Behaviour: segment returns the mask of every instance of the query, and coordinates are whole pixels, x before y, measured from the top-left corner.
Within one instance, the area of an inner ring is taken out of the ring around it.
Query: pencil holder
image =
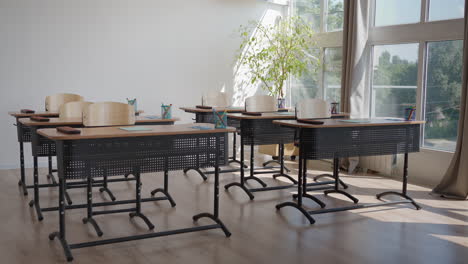
[[[338,102],[334,102],[332,103],[331,104],[331,114],[338,114],[339,110],[338,111],[339,107],[339,103]]]
[[[132,99],[127,98],[127,102],[129,106],[130,105],[134,107],[135,114],[137,115],[138,113],[137,103],[137,99],[136,98]]]
[[[161,107],[161,118],[164,119],[171,119],[172,117],[172,104],[168,105],[166,105],[162,104]]]
[[[407,121],[415,121],[416,119],[416,108],[414,107],[410,107],[405,109],[405,116]]]
[[[216,111],[216,109],[213,109],[214,120],[215,128],[219,129],[223,129],[227,127],[227,112],[225,111]]]

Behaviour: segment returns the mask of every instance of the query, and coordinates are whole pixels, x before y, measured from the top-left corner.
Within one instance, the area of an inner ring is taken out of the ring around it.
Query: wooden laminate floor
[[[287,208],[277,212],[274,206],[280,202],[290,200],[291,190],[257,193],[255,201],[250,201],[240,189],[234,188],[228,193],[221,189],[221,218],[234,235],[227,239],[220,230],[215,230],[74,250],[75,263],[234,263],[454,263],[468,263],[468,201],[444,200],[429,194],[430,189],[409,185],[409,192],[424,208],[418,212],[408,205],[373,208],[315,216],[317,223],[312,225],[295,209]],[[56,212],[44,213],[45,220],[38,223],[34,210],[27,206],[33,191],[27,196],[21,195],[17,185],[19,170],[0,170],[0,263],[66,263],[59,241],[48,241],[48,233],[57,230],[58,216]],[[186,176],[181,172],[170,172],[170,190],[177,203],[176,208],[171,208],[167,201],[143,204],[143,212],[154,222],[157,231],[194,226],[191,217],[198,212],[211,210],[213,178],[204,183],[196,173],[191,172]],[[374,195],[385,190],[399,190],[402,183],[390,179],[367,175],[343,176],[343,180],[350,185],[349,192],[356,195],[363,203],[377,202]],[[139,220],[129,220],[128,214],[114,214],[95,217],[104,232],[104,238],[146,233],[146,226]],[[68,240],[73,243],[97,239],[94,231],[90,226],[82,224],[81,219],[85,214],[85,210],[68,210],[67,214]],[[134,182],[111,184],[111,188],[118,199],[132,198],[134,194]],[[143,193],[147,197],[151,189],[162,186],[163,174],[143,175]],[[315,192],[329,207],[352,204],[343,197],[338,195],[326,197],[320,192]],[[56,206],[57,189],[41,190],[42,206]],[[84,202],[84,190],[75,189],[70,191],[74,203]],[[221,176],[221,186],[239,178],[236,173]],[[262,176],[270,185],[282,184],[267,174]],[[95,190],[95,201],[106,200],[106,196]],[[306,207],[317,208],[314,203],[305,199]],[[41,181],[46,181],[45,170],[41,170]],[[30,184],[32,172],[28,169],[27,173]],[[311,176],[322,172],[310,170]],[[329,169],[329,164],[322,164],[323,169]],[[201,224],[211,222],[205,218]]]

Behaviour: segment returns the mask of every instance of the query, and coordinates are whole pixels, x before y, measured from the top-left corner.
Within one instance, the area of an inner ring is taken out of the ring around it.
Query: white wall
[[[257,0],[0,0],[0,122],[2,126],[0,133],[2,151],[0,153],[0,168],[13,168],[19,166],[18,157],[19,153],[15,129],[12,125],[14,121],[6,112],[27,108],[43,110],[45,96],[61,92],[78,93],[90,101],[125,101],[126,97],[138,98],[139,108],[149,113],[159,113],[161,102],[173,104],[177,107],[194,105],[200,102],[202,90],[211,89],[232,91],[234,57],[240,43],[236,31],[239,26],[252,19],[260,19],[268,9],[283,11],[282,6]],[[191,121],[192,116],[177,110],[172,114],[182,118],[183,122]],[[30,146],[26,145],[26,165],[31,166]]]

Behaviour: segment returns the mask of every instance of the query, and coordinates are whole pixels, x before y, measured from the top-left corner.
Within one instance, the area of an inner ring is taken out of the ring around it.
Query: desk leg
[[[242,134],[241,135],[241,140],[240,145],[241,143],[240,150],[240,155],[241,155],[240,159],[241,163],[240,170],[240,183],[236,182],[231,183],[224,186],[225,189],[227,190],[232,187],[235,186],[239,187],[249,196],[250,200],[253,200],[254,199],[254,195],[248,189],[245,185],[245,180],[244,161],[244,140]]]
[[[314,181],[317,182],[318,182],[319,179],[326,178],[333,178],[335,177],[331,174],[320,174],[322,175],[318,175],[313,178]],[[339,180],[340,185],[344,188],[342,189],[348,189],[349,186],[341,180]]]
[[[333,194],[331,193],[336,193],[341,194],[345,196],[351,200],[356,204],[360,201],[355,197],[348,193],[339,189],[340,185],[339,172],[339,158],[334,158],[334,162],[333,163],[334,169],[333,173],[335,180],[335,188],[332,190],[325,190],[324,193],[326,195]]]
[[[130,218],[138,217],[142,219],[145,223],[148,226],[149,230],[153,230],[155,227],[151,222],[141,211],[141,188],[142,190],[141,178],[140,169],[138,168],[134,174],[136,179],[136,211],[129,214]]]
[[[112,201],[116,201],[116,199],[112,192],[108,187],[108,179],[107,170],[104,171],[103,182],[103,186],[98,190],[102,193],[105,192],[108,194]]]
[[[286,202],[276,205],[276,209],[279,210],[285,207],[292,207],[297,209],[298,210],[309,220],[310,224],[314,224],[315,223],[315,219],[311,217],[309,213],[302,207],[303,201],[303,180],[304,176],[303,169],[304,169],[303,164],[306,160],[303,160],[304,155],[303,154],[303,149],[304,148],[300,147],[299,156],[299,170],[298,174],[297,195],[297,203],[293,202]]]
[[[62,162],[63,162],[63,142],[58,140],[57,145],[57,154],[58,168],[59,190],[59,231],[49,234],[49,239],[52,240],[58,238],[63,248],[67,261],[72,261],[73,257],[71,253],[71,250],[66,239],[66,230],[65,213],[66,209],[65,204],[65,189],[64,170]]]
[[[43,218],[42,212],[40,207],[39,198],[39,189],[38,170],[38,159],[36,156],[33,158],[34,162],[34,177],[33,175],[34,183],[34,199],[29,202],[29,206],[31,207],[35,207],[36,212],[38,220],[42,222]]]
[[[284,177],[291,181],[294,184],[298,184],[297,180],[286,174],[285,175],[284,154],[284,144],[280,144],[279,147],[280,168],[280,173],[278,174],[274,174],[273,177],[275,179],[279,177]]]
[[[250,146],[250,176],[245,178],[246,182],[248,180],[253,180],[258,182],[262,187],[266,187],[267,185],[264,181],[254,175],[255,174],[254,169],[255,168],[254,161],[254,142],[252,142]]]
[[[404,159],[403,178],[402,192],[400,193],[391,191],[389,192],[384,192],[377,195],[376,194],[377,199],[381,200],[382,197],[388,195],[394,195],[402,197],[410,201],[413,206],[418,210],[420,210],[421,206],[415,202],[412,198],[407,195],[408,172],[408,153],[405,153]]]
[[[87,217],[83,218],[82,221],[85,224],[89,223],[92,225],[96,232],[99,237],[100,237],[104,234],[103,233],[101,229],[93,217],[93,210],[92,203],[93,205],[92,194],[92,178],[90,169],[88,165],[87,166],[87,194]]]
[[[53,184],[57,184],[57,182],[53,174],[52,161],[52,156],[49,155],[48,158],[48,173],[47,178],[51,180]],[[49,144],[49,153],[51,153],[51,148]]]
[[[310,199],[318,204],[321,208],[325,208],[326,207],[325,203],[324,203],[316,197],[307,193],[308,189],[307,188],[307,160],[306,158],[303,162],[303,168],[302,172],[303,174],[302,179],[303,177],[302,185],[303,185],[302,189],[303,193],[302,197]]]
[[[220,144],[219,135],[217,135],[216,138],[216,149],[215,168],[215,172],[214,195],[214,203],[213,214],[205,213],[203,213],[193,216],[193,221],[197,221],[201,218],[209,218],[216,222],[218,226],[222,229],[225,234],[226,238],[231,236],[231,232],[227,229],[223,222],[219,219],[219,164],[220,148]],[[243,167],[241,167],[241,171],[243,171]],[[241,158],[241,163],[243,160],[241,156]]]
[[[23,193],[25,196],[28,195],[27,187],[25,179],[25,173],[24,154],[24,144],[23,142],[19,142],[20,148],[20,178],[21,176],[19,183],[18,181],[18,185],[22,187]]]
[[[237,159],[237,143],[236,145],[237,139],[237,132],[234,132],[233,135],[233,155],[230,159],[232,160],[228,161],[228,164],[235,163],[239,164],[240,166],[241,162],[238,160]],[[244,163],[244,168],[248,168],[247,167]]]
[[[176,205],[175,201],[169,193],[168,188],[168,180],[169,182],[168,172],[166,169],[164,172],[164,187],[163,189],[159,188],[156,189],[151,192],[151,196],[153,196],[154,197],[156,193],[160,192],[161,193],[165,196],[170,203],[172,207],[175,207]],[[167,163],[167,158],[166,161]],[[166,167],[167,169],[167,166]]]
[[[189,170],[193,170],[197,172],[202,177],[203,181],[206,181],[208,179],[204,172],[203,172],[197,167],[191,167],[183,170],[184,174],[186,174]],[[196,160],[196,164],[199,164],[199,158],[197,154]],[[199,145],[199,139],[197,139],[197,148]],[[198,119],[199,118],[197,113],[197,119]],[[197,120],[197,124],[199,121]]]

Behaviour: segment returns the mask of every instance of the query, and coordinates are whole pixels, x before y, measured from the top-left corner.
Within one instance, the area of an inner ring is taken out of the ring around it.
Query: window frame
[[[374,104],[372,96],[373,74],[374,65],[373,61],[374,57],[374,47],[381,45],[419,43],[416,107],[416,117],[421,120],[425,120],[426,116],[425,112],[427,87],[426,88],[427,71],[428,43],[440,41],[464,40],[464,18],[443,20],[429,21],[429,4],[430,0],[421,0],[421,10],[420,21],[417,23],[382,26],[375,26],[376,4],[376,0],[369,0],[369,28],[368,45],[371,53],[369,67],[368,79],[366,81],[367,92],[370,99],[368,115],[372,117],[373,108]],[[420,138],[421,148],[427,150],[454,153],[450,151],[429,148],[424,145],[425,128],[424,124],[421,128],[421,134]]]

